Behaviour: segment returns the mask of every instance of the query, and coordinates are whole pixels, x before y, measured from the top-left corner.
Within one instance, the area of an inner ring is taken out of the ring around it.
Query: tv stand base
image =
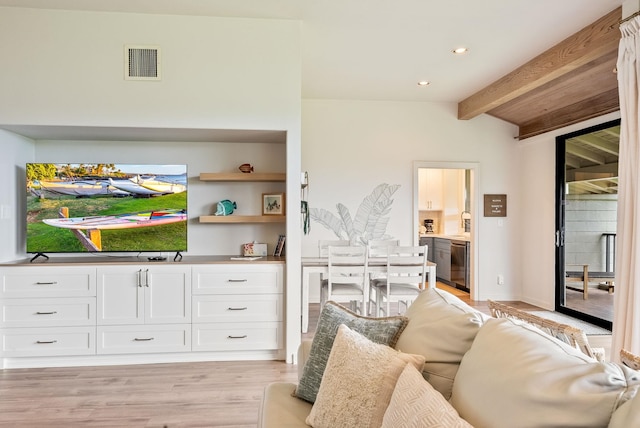
[[[32,262],[38,258],[39,257],[43,257],[48,260],[49,258],[46,254],[39,252],[35,254],[35,256],[30,259],[30,262]]]

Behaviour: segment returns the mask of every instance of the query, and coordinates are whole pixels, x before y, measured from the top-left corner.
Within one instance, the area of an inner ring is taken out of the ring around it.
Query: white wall
[[[14,260],[24,246],[24,238],[26,234],[26,222],[21,210],[15,208],[25,206],[25,199],[24,192],[17,192],[13,190],[23,187],[25,180],[24,164],[33,159],[35,150],[34,142],[20,136],[0,130],[0,139],[2,151],[2,158],[0,172],[0,183],[4,183],[0,195],[0,260]]]
[[[457,120],[456,103],[420,103],[314,100],[303,100],[302,168],[310,173],[309,204],[311,208],[323,208],[335,213],[337,202],[345,204],[353,216],[364,198],[370,194],[376,185],[383,183],[402,185],[395,194],[387,232],[405,243],[413,243],[413,161],[479,162],[480,196],[485,193],[504,193],[508,195],[508,217],[504,219],[501,227],[495,218],[479,218],[479,265],[477,270],[480,298],[504,299],[517,298],[520,293],[520,246],[516,238],[520,225],[518,202],[520,163],[515,127],[504,122],[484,115],[469,121]],[[302,238],[302,256],[316,256],[318,239],[336,239],[332,232],[313,220],[310,234]],[[505,275],[505,285],[497,286],[497,274]],[[312,290],[312,299],[318,290]]]
[[[3,101],[0,105],[0,117],[3,123],[35,124],[246,129],[290,129],[299,121],[300,98],[300,23],[295,21],[113,13],[5,8],[0,8],[0,55],[3,59],[0,84]],[[161,82],[124,80],[124,48],[126,44],[158,45],[162,53],[162,78]]]
[[[619,118],[621,114],[617,112],[518,142],[519,155],[522,160],[519,181],[521,200],[521,215],[522,227],[517,240],[522,243],[521,262],[522,300],[547,309],[553,309],[555,304],[555,208],[555,137]]]

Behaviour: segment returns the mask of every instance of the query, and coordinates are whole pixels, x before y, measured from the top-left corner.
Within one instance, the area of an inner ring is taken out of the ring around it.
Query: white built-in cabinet
[[[8,367],[6,359],[19,360],[23,357],[36,357],[33,366],[48,366],[47,357],[85,357],[81,364],[87,364],[85,356],[136,356],[134,360],[124,358],[123,363],[148,362],[147,356],[176,355],[175,361],[210,359],[275,359],[283,356],[285,316],[283,312],[284,262],[263,263],[257,262],[218,263],[145,263],[58,265],[48,266],[0,265],[0,306],[2,310],[0,321],[0,367]],[[63,365],[73,365],[73,359],[65,359]],[[104,364],[104,360],[97,359],[95,364]],[[119,362],[111,359],[108,364]]]

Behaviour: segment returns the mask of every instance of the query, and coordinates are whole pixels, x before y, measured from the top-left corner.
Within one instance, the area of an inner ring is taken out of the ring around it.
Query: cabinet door
[[[145,324],[191,323],[191,270],[188,268],[170,266],[172,267],[154,267],[144,271],[145,311]]]
[[[139,267],[119,266],[98,268],[97,276],[98,276],[97,319],[98,325],[139,324],[144,323],[144,304],[143,269]]]
[[[450,241],[443,239],[434,239],[435,259],[437,273],[437,277],[447,282],[450,282],[451,274],[451,258]]]
[[[434,238],[430,237],[421,237],[419,241],[419,245],[421,246],[426,245],[427,247],[427,257],[428,261],[433,262],[435,262],[435,257]]]
[[[442,210],[443,204],[443,174],[441,169],[423,168],[419,170],[419,210]]]

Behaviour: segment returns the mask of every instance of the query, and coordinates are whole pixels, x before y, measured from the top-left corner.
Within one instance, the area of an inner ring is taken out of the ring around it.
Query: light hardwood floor
[[[255,427],[264,386],[273,381],[297,382],[297,366],[275,361],[238,361],[114,366],[0,370],[0,427],[168,427]],[[471,301],[468,294],[439,283],[438,287],[448,290],[479,310],[488,313],[486,302]],[[302,336],[311,339],[320,311],[319,304],[310,304],[310,332]],[[536,310],[541,309],[521,302],[507,302],[522,309]]]
[[[264,386],[273,381],[297,381],[297,367],[283,362],[261,361],[242,361],[115,366],[31,369],[13,369],[0,371],[0,427],[243,427],[255,427]]]

